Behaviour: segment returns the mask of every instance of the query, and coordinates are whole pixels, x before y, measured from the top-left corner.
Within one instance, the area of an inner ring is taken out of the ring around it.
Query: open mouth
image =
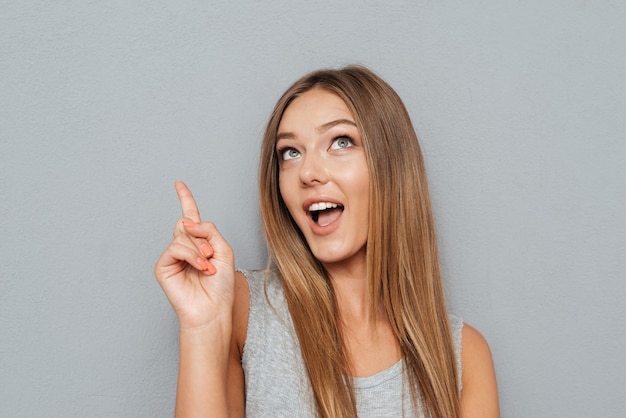
[[[344,207],[336,203],[328,202],[318,202],[311,205],[308,210],[310,216],[314,223],[321,226],[326,226],[337,220],[341,215],[343,211]]]

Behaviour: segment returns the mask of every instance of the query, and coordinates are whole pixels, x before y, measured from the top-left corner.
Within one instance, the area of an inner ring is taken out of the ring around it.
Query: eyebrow
[[[330,129],[335,126],[339,125],[344,124],[350,125],[356,127],[356,123],[351,120],[347,119],[338,119],[324,124],[317,128],[318,133],[322,133]]]
[[[343,119],[339,119],[325,123],[319,126],[316,131],[321,134],[336,126],[344,124],[356,127],[357,126],[355,122],[349,119],[341,118]],[[291,132],[283,132],[276,135],[276,140],[285,139],[295,139],[295,134]]]

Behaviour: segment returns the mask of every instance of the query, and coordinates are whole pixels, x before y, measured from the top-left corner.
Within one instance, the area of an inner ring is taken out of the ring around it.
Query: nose
[[[318,184],[325,184],[328,180],[328,173],[326,165],[325,165],[322,157],[316,153],[306,153],[302,160],[299,173],[302,184],[306,186],[312,186]]]

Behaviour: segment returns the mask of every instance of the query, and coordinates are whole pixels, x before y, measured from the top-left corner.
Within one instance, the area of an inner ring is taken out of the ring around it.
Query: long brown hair
[[[367,244],[367,276],[372,313],[383,307],[401,350],[413,402],[422,404],[432,418],[456,417],[460,414],[455,352],[444,299],[434,222],[422,154],[409,116],[400,98],[388,84],[368,69],[358,66],[350,66],[337,70],[321,70],[310,73],[294,83],[277,102],[266,129],[261,152],[259,177],[262,220],[270,251],[279,273],[319,412],[322,417],[356,417],[354,390],[350,378],[350,369],[337,312],[336,299],[327,273],[319,261],[313,256],[281,197],[278,184],[279,169],[275,148],[277,131],[284,111],[296,97],[314,88],[320,88],[335,94],[345,102],[355,119],[365,149],[370,179],[369,228]]]

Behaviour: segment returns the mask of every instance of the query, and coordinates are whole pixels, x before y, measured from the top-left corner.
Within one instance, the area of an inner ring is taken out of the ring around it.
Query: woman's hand
[[[181,330],[199,329],[210,324],[214,320],[231,320],[234,297],[234,256],[231,248],[211,222],[201,222],[198,209],[192,194],[184,183],[176,181],[175,185],[182,209],[183,217],[178,220],[175,226],[173,240],[161,255],[154,268],[155,276],[177,314]]]

